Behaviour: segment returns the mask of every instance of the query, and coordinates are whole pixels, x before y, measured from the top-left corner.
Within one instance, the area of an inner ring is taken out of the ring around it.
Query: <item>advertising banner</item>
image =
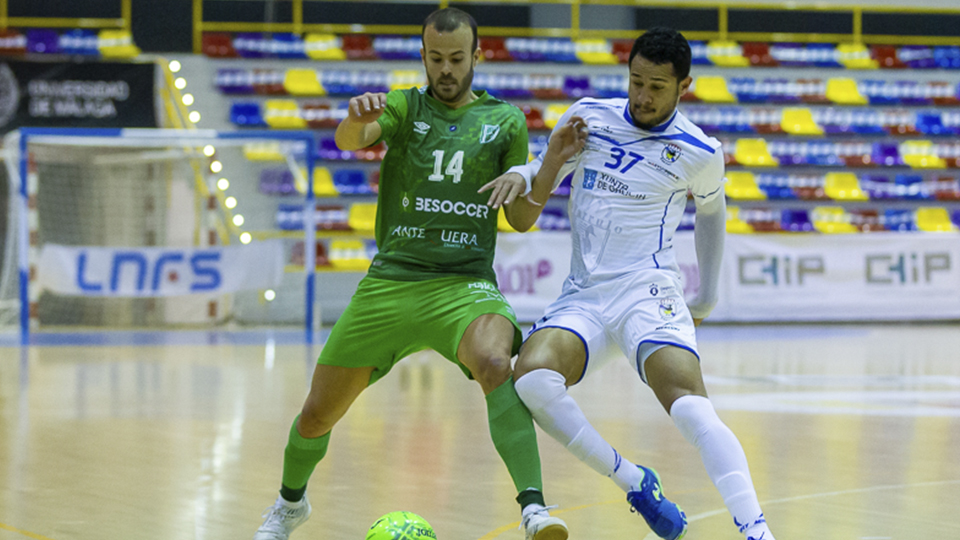
[[[150,63],[30,61],[4,60],[0,62],[0,134],[22,127],[90,127],[107,128],[158,127],[155,106],[155,65]]]
[[[242,290],[269,288],[279,286],[283,273],[283,246],[278,240],[245,245],[194,249],[162,248],[158,247],[144,248],[79,247],[48,244],[41,249],[38,279],[41,288],[63,295],[113,297],[161,297],[208,293],[227,293]]]

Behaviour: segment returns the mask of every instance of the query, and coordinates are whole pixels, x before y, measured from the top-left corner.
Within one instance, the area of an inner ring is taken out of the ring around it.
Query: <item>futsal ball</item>
[[[365,540],[419,540],[436,539],[435,533],[427,521],[420,516],[411,512],[397,511],[386,514],[375,521],[368,531]]]

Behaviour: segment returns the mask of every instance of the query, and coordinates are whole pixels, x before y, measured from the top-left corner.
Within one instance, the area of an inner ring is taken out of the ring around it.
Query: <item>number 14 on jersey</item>
[[[455,152],[443,173],[442,172],[445,150],[436,150],[432,152],[435,159],[433,173],[428,178],[428,180],[438,182],[443,181],[447,175],[453,175],[453,183],[459,183],[463,172],[463,160],[464,152],[461,150]]]

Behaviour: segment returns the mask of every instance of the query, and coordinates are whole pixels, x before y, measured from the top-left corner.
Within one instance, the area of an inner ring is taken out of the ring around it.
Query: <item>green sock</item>
[[[288,440],[288,444],[285,449],[281,495],[286,501],[295,502],[301,500],[306,489],[306,485],[316,466],[323,458],[327,450],[331,431],[318,438],[305,438],[300,435],[297,429],[298,414],[292,425]]]
[[[530,412],[522,402],[515,390],[512,376],[504,383],[486,396],[491,437],[496,448],[511,476],[518,492],[529,490],[542,491],[541,465],[536,434]]]

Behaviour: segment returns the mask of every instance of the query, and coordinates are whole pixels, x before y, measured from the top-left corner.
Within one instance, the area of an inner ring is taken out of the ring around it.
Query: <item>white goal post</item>
[[[309,343],[318,320],[315,311],[315,271],[316,247],[314,168],[317,164],[317,142],[312,131],[237,131],[146,129],[23,128],[5,136],[3,148],[9,192],[0,263],[0,327],[18,327],[22,345],[30,344],[30,333],[39,328],[202,328],[225,324],[303,324]],[[277,228],[278,206],[301,208],[301,226]],[[273,193],[264,179],[279,177],[291,179],[295,188]]]

